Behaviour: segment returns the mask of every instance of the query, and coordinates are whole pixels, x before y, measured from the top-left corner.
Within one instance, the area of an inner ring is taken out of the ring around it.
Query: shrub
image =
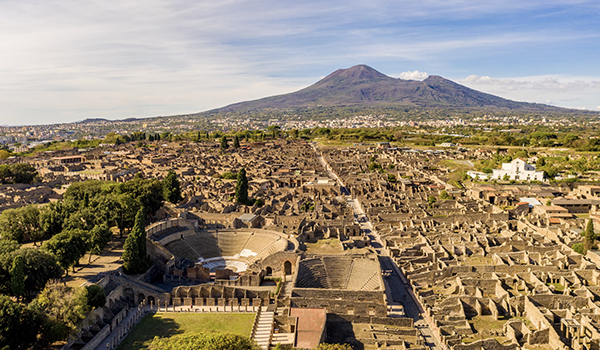
[[[584,244],[582,243],[573,244],[571,248],[576,252],[580,254],[584,254]]]

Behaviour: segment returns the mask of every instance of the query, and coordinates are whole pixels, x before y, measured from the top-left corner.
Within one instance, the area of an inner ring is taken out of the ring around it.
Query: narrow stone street
[[[347,204],[353,208],[355,218],[359,222],[361,230],[370,237],[371,245],[379,256],[382,271],[390,272],[385,276],[386,292],[388,299],[388,305],[395,310],[395,306],[401,305],[406,316],[413,319],[415,328],[421,333],[427,346],[432,349],[438,350],[447,349],[432,332],[432,327],[422,313],[423,308],[418,301],[406,279],[398,267],[388,255],[381,242],[381,238],[374,229],[367,215],[363,211],[359,202],[356,198],[352,197],[349,191],[318,150],[313,143],[312,146],[330,177],[338,182],[342,193],[346,195]]]

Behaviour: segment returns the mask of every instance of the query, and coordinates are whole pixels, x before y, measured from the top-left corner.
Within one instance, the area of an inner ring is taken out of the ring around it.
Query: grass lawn
[[[509,340],[505,337],[492,335],[491,331],[498,331],[502,330],[503,326],[507,320],[504,319],[496,320],[491,316],[477,316],[472,318],[469,322],[475,333],[472,336],[463,338],[462,342],[466,344],[482,339],[491,338],[495,338],[501,344]]]
[[[553,285],[555,287],[555,291],[558,292],[563,292],[564,290],[564,286],[562,284],[558,283],[547,283],[548,286]]]
[[[470,161],[461,160],[449,159],[439,160],[438,164],[459,172],[461,171],[465,171],[473,169],[474,167],[473,163]]]
[[[254,313],[240,314],[229,313],[209,314],[166,313],[159,314],[151,314],[144,317],[119,346],[116,350],[128,350],[147,349],[155,336],[163,337],[167,337],[187,332],[204,332],[217,331],[237,334],[247,337],[249,336],[255,315]]]
[[[331,238],[329,239],[323,239],[319,240],[315,243],[303,243],[306,247],[306,252],[310,254],[342,254],[344,251],[343,247],[340,241],[336,238]]]

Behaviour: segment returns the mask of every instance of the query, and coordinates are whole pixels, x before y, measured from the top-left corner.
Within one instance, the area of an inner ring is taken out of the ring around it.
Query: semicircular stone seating
[[[380,266],[378,262],[370,259],[339,256],[323,256],[321,257],[306,259],[300,262],[296,284],[297,288],[345,289],[350,290],[382,290],[380,271]]]
[[[183,257],[200,263],[211,270],[228,268],[238,272],[245,271],[249,265],[275,253],[286,250],[289,241],[276,232],[262,231],[252,232],[235,230],[233,231],[206,231],[185,235],[185,238],[179,239],[165,243],[164,247],[176,257]]]

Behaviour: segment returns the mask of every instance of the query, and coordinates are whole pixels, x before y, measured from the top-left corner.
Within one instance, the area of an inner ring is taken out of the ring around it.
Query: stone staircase
[[[272,337],[274,316],[274,311],[267,311],[267,307],[264,306],[259,309],[253,329],[251,338],[255,340],[261,349],[268,350],[271,342]]]

